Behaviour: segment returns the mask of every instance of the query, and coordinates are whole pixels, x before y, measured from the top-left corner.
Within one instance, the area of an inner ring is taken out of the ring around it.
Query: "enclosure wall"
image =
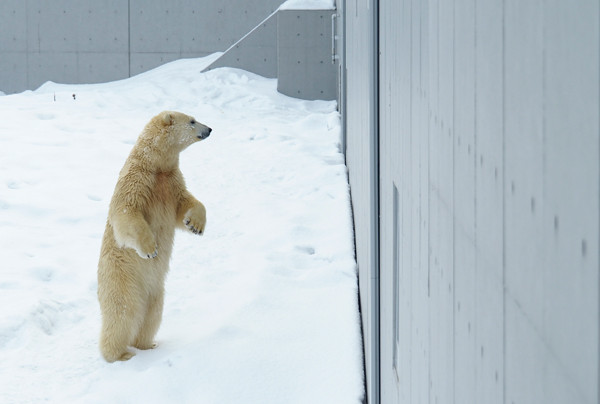
[[[380,382],[369,387],[370,402],[376,402],[380,387],[381,403],[599,403],[599,277],[600,179],[599,85],[600,13],[598,1],[440,0],[381,0],[347,2],[347,153],[357,228],[357,248],[367,348],[380,342]],[[372,232],[378,225],[379,269],[374,266]],[[369,298],[376,273],[381,291],[378,301]],[[378,7],[379,27],[369,25],[367,14]],[[369,59],[377,59],[377,81],[369,74]],[[375,305],[379,304],[380,327],[372,327]],[[373,172],[378,170],[379,186],[372,185]],[[378,139],[374,158],[371,139]],[[378,38],[374,47],[368,44],[372,37]]]
[[[355,230],[356,256],[359,273],[360,302],[363,325],[367,395],[372,402],[377,402],[379,387],[379,325],[378,321],[379,305],[378,227],[377,210],[378,199],[377,134],[377,65],[376,61],[377,37],[376,33],[377,19],[373,1],[365,1],[357,2],[348,0],[343,2],[343,23],[345,27],[345,53],[342,58],[342,82],[346,82],[344,116],[346,132],[346,161],[349,168],[349,179],[351,190]]]
[[[129,77],[175,59],[190,57],[198,57],[225,50],[248,32],[277,8],[284,0],[261,0],[257,1],[221,0],[217,2],[193,0],[83,0],[79,1],[57,0],[50,2],[38,0],[1,0],[0,6],[0,91],[11,93],[36,88],[47,80],[66,83],[90,83],[110,81]]]

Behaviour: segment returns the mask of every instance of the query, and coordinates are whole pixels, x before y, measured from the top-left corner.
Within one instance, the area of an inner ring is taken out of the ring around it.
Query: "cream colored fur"
[[[120,173],[110,205],[98,266],[98,295],[102,316],[102,327],[100,339],[100,349],[103,356],[108,362],[130,359],[134,354],[127,348],[149,349],[155,347],[154,337],[161,323],[164,293],[164,284],[173,244],[175,227],[187,229],[196,234],[203,234],[206,221],[206,208],[188,192],[179,165],[179,153],[191,144],[207,137],[211,130],[185,114],[166,111],[156,116],[147,124],[133,148]]]

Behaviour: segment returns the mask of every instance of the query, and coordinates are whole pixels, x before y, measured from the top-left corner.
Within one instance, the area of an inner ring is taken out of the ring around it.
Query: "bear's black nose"
[[[202,131],[198,137],[200,139],[206,139],[210,134],[212,130],[212,129],[207,127],[207,128]]]

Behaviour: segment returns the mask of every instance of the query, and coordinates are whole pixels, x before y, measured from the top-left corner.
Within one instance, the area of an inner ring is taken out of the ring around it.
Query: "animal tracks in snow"
[[[295,246],[295,250],[309,255],[314,255],[315,253],[315,248],[311,246],[301,245],[297,245],[299,246]]]
[[[67,304],[52,300],[45,299],[40,301],[33,311],[30,316],[30,321],[47,335],[53,335],[62,324],[69,324],[78,323],[84,316],[76,311],[77,307],[75,304]]]
[[[39,120],[52,120],[56,118],[56,115],[51,113],[37,113],[36,116]]]

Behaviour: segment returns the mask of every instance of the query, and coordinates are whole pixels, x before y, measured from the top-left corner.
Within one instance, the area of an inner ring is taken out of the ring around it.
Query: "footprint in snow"
[[[84,317],[77,309],[77,305],[70,303],[63,303],[55,300],[47,299],[43,299],[38,304],[36,308],[30,314],[30,321],[47,335],[53,335],[58,327],[65,324],[72,324],[79,323]]]
[[[295,249],[300,252],[310,255],[314,255],[315,253],[315,248],[311,246],[295,246]]]
[[[31,268],[29,272],[32,276],[40,281],[45,282],[49,282],[53,279],[55,274],[55,270],[53,268],[49,267],[33,267],[35,268]]]
[[[43,331],[47,335],[52,335],[59,319],[60,313],[63,309],[61,303],[51,300],[42,300],[39,304],[33,312],[32,312],[30,317],[33,323]]]
[[[49,113],[39,113],[35,116],[39,119],[42,120],[51,120],[56,118],[57,117],[53,114]]]

